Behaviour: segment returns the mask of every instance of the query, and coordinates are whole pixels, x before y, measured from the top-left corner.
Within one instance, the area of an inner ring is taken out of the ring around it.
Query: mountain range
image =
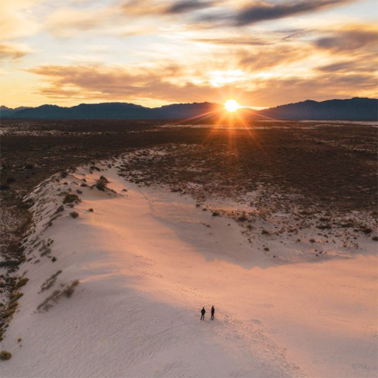
[[[71,107],[62,107],[55,105],[44,105],[37,107],[21,107],[13,109],[2,106],[0,108],[0,119],[7,119],[191,119],[202,119],[216,117],[223,111],[223,105],[205,102],[203,103],[175,104],[154,108],[150,108],[128,103],[114,103],[82,104]],[[356,98],[341,100],[329,100],[320,102],[309,100],[301,102],[288,104],[258,111],[247,108],[242,108],[236,111],[252,119],[259,119],[308,120],[342,120],[365,121],[378,121],[378,99]]]

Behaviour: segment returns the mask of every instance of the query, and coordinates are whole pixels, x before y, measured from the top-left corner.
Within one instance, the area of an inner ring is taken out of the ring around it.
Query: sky
[[[0,104],[10,107],[49,105],[71,106],[82,103],[115,102],[127,102],[153,107],[174,103],[201,102],[223,102],[232,97],[242,105],[254,107],[268,107],[309,99],[321,101],[333,98],[378,97],[378,53],[378,3],[374,0],[262,0],[258,1],[230,0],[22,0],[14,1],[0,0]]]

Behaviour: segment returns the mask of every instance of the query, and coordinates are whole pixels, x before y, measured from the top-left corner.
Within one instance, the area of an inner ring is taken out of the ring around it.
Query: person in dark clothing
[[[212,306],[211,311],[211,320],[214,320],[215,309],[214,306]]]
[[[203,307],[201,311],[201,316],[200,320],[204,320],[205,315],[206,311],[204,307]]]

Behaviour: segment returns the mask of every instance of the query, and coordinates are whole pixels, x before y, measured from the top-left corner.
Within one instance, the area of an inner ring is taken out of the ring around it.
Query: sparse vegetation
[[[12,356],[13,355],[9,352],[5,350],[2,350],[0,353],[0,360],[3,361],[10,360]]]
[[[95,186],[98,190],[103,191],[107,188],[108,180],[105,178],[107,177],[101,176],[99,180],[97,180]]]
[[[16,290],[22,287],[23,286],[27,284],[25,283],[27,283],[29,279],[25,277],[26,278],[21,278],[17,283],[15,287]]]
[[[66,194],[63,200],[63,204],[67,204],[76,203],[80,202],[80,201],[79,197],[75,194]]]
[[[58,276],[58,275],[62,273],[62,270],[59,270],[55,273],[44,282],[41,287],[40,293],[51,288],[55,283]]]
[[[23,293],[21,292],[14,292],[10,294],[10,300],[12,301],[17,300],[23,296]]]
[[[74,280],[71,284],[67,285],[61,290],[56,290],[49,296],[40,304],[37,307],[37,311],[42,312],[47,311],[65,295],[68,299],[73,294],[75,287],[79,284],[79,280]]]
[[[11,316],[15,313],[16,309],[17,308],[12,308],[10,309],[9,309],[5,311],[4,311],[2,315],[3,319],[5,319]]]
[[[64,211],[64,207],[65,206],[61,205],[57,208],[56,213],[63,212]]]

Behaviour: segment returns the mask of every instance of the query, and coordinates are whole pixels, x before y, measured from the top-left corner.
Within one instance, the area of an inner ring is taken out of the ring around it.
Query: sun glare
[[[239,110],[240,106],[236,100],[230,99],[226,101],[224,105],[225,109],[229,112],[235,112],[238,108]]]

